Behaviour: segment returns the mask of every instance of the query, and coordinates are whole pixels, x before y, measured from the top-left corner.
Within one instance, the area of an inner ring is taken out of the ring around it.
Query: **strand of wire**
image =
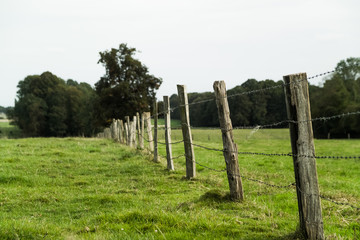
[[[293,188],[295,185],[296,187],[296,182],[291,183],[287,185],[278,185],[270,183],[265,182],[265,181],[252,178],[242,175],[234,174],[227,172],[228,175],[233,176],[240,177],[247,180],[258,183],[268,186],[276,188],[284,189],[285,188]],[[348,206],[353,208],[357,210],[360,210],[360,208],[351,204],[347,203],[341,202],[336,201],[325,196],[320,194],[309,194],[302,191],[298,186],[297,189],[304,194],[309,196],[314,195],[318,195],[320,198],[338,205]],[[220,170],[215,169],[199,163],[195,161],[193,161],[197,164],[203,167],[213,171],[219,172],[223,172],[227,171],[226,169]]]
[[[339,118],[342,118],[355,115],[359,115],[360,113],[360,111],[356,111],[352,112],[344,113],[327,117],[319,117],[311,119],[298,121],[290,120],[285,120],[269,124],[262,125],[246,126],[242,126],[234,127],[231,129],[224,129],[220,128],[221,130],[226,131],[230,131],[236,129],[259,129],[276,127],[284,124],[288,124],[290,123],[297,124],[306,122],[310,122],[325,121],[331,120]]]
[[[241,152],[239,151],[235,153],[237,153],[243,155],[252,155],[271,156],[285,156],[289,157],[306,158],[329,159],[360,159],[360,156],[316,156],[299,154],[287,153],[272,153],[252,152]],[[193,143],[190,143],[194,146],[208,150],[213,151],[223,152],[227,152],[229,150],[224,149],[220,149],[208,147]]]
[[[247,95],[255,93],[262,92],[274,89],[283,87],[289,84],[295,84],[302,81],[307,81],[318,77],[327,75],[335,72],[335,70],[331,70],[333,71],[329,71],[312,76],[302,80],[296,81],[286,84],[285,83],[270,87],[263,88],[249,91],[235,94],[229,95],[226,97],[229,98],[241,95]],[[187,106],[204,103],[213,101],[216,99],[214,98],[210,98],[212,99],[208,99],[197,101],[183,105],[175,106],[177,107],[170,108],[171,113],[172,112],[177,109],[181,107]],[[150,118],[155,116],[156,115],[160,115],[168,113],[167,109],[166,111],[163,111],[156,114],[153,114]]]
[[[340,202],[334,200],[321,194],[317,194],[311,193],[312,194],[307,193],[298,187],[297,188],[298,190],[305,195],[310,196],[317,196],[324,200],[331,202],[338,205],[349,206],[355,209],[360,210],[360,207],[358,207],[348,203]]]
[[[292,183],[287,185],[278,185],[265,182],[261,180],[256,179],[248,177],[241,175],[233,174],[229,172],[228,173],[226,169],[222,169],[220,170],[209,167],[196,161],[192,161],[197,164],[199,164],[198,165],[210,170],[217,172],[227,172],[228,176],[235,176],[240,177],[247,180],[263,184],[271,187],[280,188],[290,188],[294,186],[295,184],[296,183]]]

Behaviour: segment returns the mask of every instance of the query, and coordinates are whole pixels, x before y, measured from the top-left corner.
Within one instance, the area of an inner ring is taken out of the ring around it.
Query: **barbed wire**
[[[311,194],[307,193],[298,187],[295,189],[297,189],[302,193],[305,195],[310,196],[317,196],[324,200],[331,202],[338,205],[349,206],[357,210],[360,210],[360,207],[355,206],[351,204],[343,202],[339,202],[332,199],[321,194],[309,193]]]
[[[342,118],[355,115],[359,115],[360,113],[360,111],[356,111],[352,112],[349,112],[335,115],[327,117],[318,117],[311,119],[303,120],[299,121],[289,120],[285,120],[273,123],[261,125],[245,126],[240,126],[234,127],[231,129],[226,129],[220,128],[221,130],[228,131],[236,129],[253,129],[257,128],[259,129],[275,127],[280,125],[285,124],[291,123],[296,124],[307,122],[327,121],[330,120],[340,118]]]
[[[292,82],[287,84],[284,83],[274,86],[262,88],[239,93],[228,95],[227,98],[230,98],[241,95],[247,95],[270,90],[283,87],[287,85],[289,85],[304,81],[309,81],[307,80],[313,79],[318,77],[327,75],[335,72],[335,70],[331,70],[333,71],[328,71],[323,73],[317,74],[308,78],[297,81]],[[170,108],[170,112],[172,112],[177,109],[181,107],[188,106],[210,102],[215,100],[215,96],[214,98],[205,99],[205,100],[194,101],[194,102]],[[158,116],[169,112],[166,110],[161,112],[160,112],[149,117],[151,118],[157,115]],[[145,119],[146,120],[149,118]]]
[[[289,153],[272,153],[252,152],[245,152],[237,151],[236,153],[240,154],[241,155],[252,155],[271,156],[279,156],[284,157],[282,156],[293,157],[311,158],[324,159],[360,159],[360,156],[324,156],[314,155],[316,156],[310,155],[297,154]],[[228,150],[224,149],[220,149],[216,148],[208,147],[193,143],[191,143],[191,145],[208,150],[212,151],[225,152],[229,152]],[[230,152],[234,153],[234,151],[230,151]]]
[[[217,172],[224,172],[226,171],[228,175],[233,176],[240,177],[246,180],[247,180],[258,183],[268,186],[281,189],[296,189],[293,187],[295,187],[301,192],[306,195],[310,196],[312,195],[316,195],[320,197],[322,199],[333,203],[339,205],[348,206],[353,208],[360,211],[360,207],[355,206],[351,204],[343,202],[339,202],[332,199],[321,194],[308,194],[303,191],[298,187],[296,187],[296,181],[286,185],[278,185],[271,183],[266,182],[262,180],[251,178],[243,175],[233,174],[229,172],[225,169],[220,170],[209,167],[196,161],[192,161],[194,162],[200,166],[201,166],[207,169]]]

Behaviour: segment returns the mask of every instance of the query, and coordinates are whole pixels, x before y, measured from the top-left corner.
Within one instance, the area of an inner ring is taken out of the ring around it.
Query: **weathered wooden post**
[[[141,127],[139,140],[139,144],[141,149],[144,149],[144,137],[145,136],[144,132],[145,134],[144,129],[144,125],[145,113],[142,113],[141,116]]]
[[[121,144],[121,137],[122,139],[121,134],[122,133],[121,126],[121,121],[119,118],[117,121],[117,132],[118,140]]]
[[[125,132],[123,121],[124,120],[120,120],[119,136],[119,139],[120,143],[124,143],[125,142],[124,138],[125,140],[124,136]]]
[[[178,94],[179,98],[180,109],[181,123],[183,136],[185,153],[186,161],[186,178],[188,179],[195,178],[196,176],[196,165],[194,152],[192,142],[191,134],[191,130],[189,114],[188,97],[187,98],[186,87],[183,85],[177,85]]]
[[[145,112],[146,120],[145,118],[146,122],[146,123],[148,138],[150,151],[153,151],[154,148],[153,141],[152,129],[151,120],[150,112]]]
[[[129,116],[125,116],[125,128],[126,140],[126,144],[129,145],[130,145],[130,120]]]
[[[141,134],[140,130],[141,132],[140,123],[140,115],[137,111],[136,115],[137,123],[137,139],[140,146],[140,140]]]
[[[174,166],[172,158],[172,154],[171,137],[171,125],[170,108],[170,104],[169,97],[167,96],[163,96],[164,107],[165,117],[164,115],[165,121],[165,140],[166,144],[167,160],[167,169],[170,170],[174,170]]]
[[[153,113],[154,119],[154,162],[159,162],[158,155],[158,104],[156,99],[155,98],[154,105]]]
[[[292,150],[296,184],[300,224],[300,228],[307,239],[324,239],[323,225],[320,196],[318,182],[313,135],[307,78],[306,73],[300,73],[298,74],[288,75],[283,77],[285,84],[285,93],[287,112],[289,124]]]
[[[135,116],[133,117],[132,126],[132,146],[135,148],[137,148],[137,133],[136,135],[137,129],[137,116]]]
[[[238,158],[238,151],[237,146],[233,138],[232,123],[230,117],[230,112],[227,99],[226,86],[224,81],[215,81],[213,86],[216,98],[216,102],[218,110],[219,121],[222,134],[224,152],[223,153],[225,159],[227,174],[230,190],[230,196],[232,200],[244,200],[243,191],[241,177],[239,169]]]

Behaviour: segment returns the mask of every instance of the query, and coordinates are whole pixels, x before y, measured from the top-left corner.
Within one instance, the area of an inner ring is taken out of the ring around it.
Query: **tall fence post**
[[[169,97],[167,96],[163,96],[164,107],[165,117],[164,115],[165,121],[165,140],[166,144],[167,160],[167,169],[170,170],[174,170],[174,166],[172,158],[172,154],[171,137],[171,125],[170,108],[170,104]]]
[[[126,143],[129,147],[131,143],[130,142],[130,120],[129,116],[125,116],[125,127]]]
[[[158,155],[158,104],[156,99],[155,98],[154,105],[153,113],[154,117],[154,162],[159,162]]]
[[[196,165],[194,152],[192,142],[190,122],[189,113],[188,99],[186,91],[186,87],[183,85],[177,85],[178,94],[180,106],[180,110],[181,122],[183,136],[185,152],[186,162],[186,178],[188,179],[195,178],[196,176]]]
[[[120,143],[124,143],[125,142],[124,139],[124,135],[125,131],[124,127],[123,120],[120,120],[119,136]]]
[[[218,110],[219,121],[222,134],[223,146],[224,151],[223,153],[225,160],[230,191],[230,198],[233,200],[244,200],[243,191],[241,177],[239,169],[238,158],[238,151],[237,146],[233,138],[232,123],[230,117],[230,112],[227,99],[226,86],[224,81],[215,81],[213,86],[216,98],[216,103]]]
[[[287,112],[289,124],[292,150],[296,184],[300,224],[300,228],[304,235],[308,239],[324,239],[323,224],[322,218],[321,205],[316,166],[315,151],[313,136],[310,107],[308,85],[306,73],[300,73],[298,74],[288,75],[283,77],[285,84],[285,93]]]
[[[135,148],[137,148],[137,133],[136,135],[137,129],[137,116],[133,116],[132,127],[132,146]]]
[[[121,144],[122,142],[122,131],[123,133],[122,124],[122,120],[118,119],[117,121],[118,131],[118,139]]]
[[[142,113],[141,116],[141,127],[139,139],[139,144],[141,149],[144,149],[144,138],[145,134],[144,129],[145,131],[144,126],[145,121],[144,123],[145,115],[145,113]]]
[[[137,123],[136,122],[137,128],[137,139],[140,147],[140,138],[141,134],[140,130],[141,132],[140,123],[140,115],[137,111],[136,115]]]
[[[154,148],[153,143],[152,126],[151,123],[151,116],[150,112],[145,112],[147,133],[148,134],[148,138],[150,151],[153,151]]]

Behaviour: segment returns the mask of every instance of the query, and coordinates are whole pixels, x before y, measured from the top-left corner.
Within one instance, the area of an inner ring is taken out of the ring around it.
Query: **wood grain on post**
[[[298,74],[288,75],[283,77],[285,84],[285,94],[288,119],[296,123],[290,122],[289,124],[292,150],[296,184],[300,223],[300,228],[307,239],[324,239],[323,222],[322,217],[320,196],[315,158],[310,156],[315,156],[315,151],[311,118],[308,85],[306,73],[300,73]]]
[[[124,135],[125,131],[124,127],[123,120],[120,120],[119,135],[119,139],[120,143],[124,143]]]
[[[140,130],[141,132],[140,123],[140,115],[137,111],[136,115],[137,121],[137,139],[140,146],[140,137],[141,133]]]
[[[139,144],[141,149],[144,149],[144,140],[145,134],[144,130],[145,130],[144,126],[145,122],[144,120],[146,116],[146,115],[147,114],[143,113],[141,115],[141,127],[139,140]]]
[[[158,155],[158,104],[156,99],[155,98],[154,105],[153,113],[154,119],[154,162],[159,162]]]
[[[170,104],[169,97],[167,96],[163,96],[164,108],[165,116],[165,140],[166,144],[167,160],[167,169],[170,170],[174,170],[174,166],[172,158],[172,154],[171,137],[171,125],[170,108]]]
[[[137,116],[135,116],[133,117],[132,126],[132,147],[137,148]]]
[[[188,99],[186,91],[186,87],[183,85],[177,85],[178,94],[180,107],[180,111],[181,121],[182,131],[184,143],[186,162],[186,178],[188,179],[195,178],[196,176],[196,165],[194,152],[192,142],[190,122],[189,113]]]
[[[230,117],[230,112],[227,99],[226,86],[224,81],[215,81],[213,86],[216,98],[216,102],[218,110],[219,121],[222,134],[223,146],[224,151],[223,153],[225,160],[230,191],[230,198],[233,200],[244,200],[243,191],[241,177],[239,169],[238,158],[238,151],[237,146],[233,138],[232,123]]]
[[[125,127],[126,143],[128,145],[130,145],[130,120],[129,116],[125,116]]]
[[[150,151],[153,151],[154,147],[153,142],[152,127],[151,122],[151,116],[150,112],[146,112],[144,113],[146,118],[147,119],[145,119],[147,131],[148,138]]]

